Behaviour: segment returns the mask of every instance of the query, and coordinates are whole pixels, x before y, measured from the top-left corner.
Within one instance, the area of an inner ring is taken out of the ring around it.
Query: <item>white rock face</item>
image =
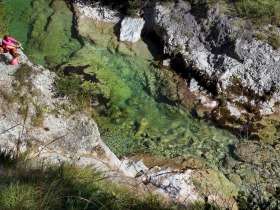
[[[145,21],[141,18],[136,18],[126,17],[122,20],[121,24],[120,35],[120,41],[137,42],[141,37],[141,32],[144,26]]]
[[[32,69],[27,82],[31,87],[22,86],[20,90],[15,90],[13,85],[16,81],[13,75],[18,70],[18,66],[7,65],[5,62],[0,63],[0,81],[1,79],[0,89],[1,93],[0,98],[1,109],[0,107],[0,151],[14,154],[30,150],[34,157],[39,158],[43,158],[55,163],[61,161],[76,162],[80,165],[93,165],[102,171],[113,170],[118,171],[121,162],[102,141],[96,124],[93,120],[82,114],[77,113],[72,116],[60,107],[64,106],[72,107],[66,99],[54,97],[54,93],[52,85],[56,76],[55,74],[46,69],[41,66],[32,65],[22,53],[24,63]],[[20,104],[15,98],[13,102],[6,99],[11,95],[19,95],[23,96],[26,104]],[[40,126],[34,125],[37,120],[36,115],[39,107],[43,113],[43,118]],[[23,109],[26,109],[26,115],[21,113]],[[8,54],[3,56],[9,58]]]
[[[200,75],[202,83],[208,84],[212,82],[212,88],[215,87],[218,95],[225,95],[228,100],[239,98],[239,96],[250,97],[254,93],[253,99],[258,103],[251,106],[259,110],[261,115],[267,115],[272,114],[275,109],[272,105],[276,105],[280,97],[280,73],[279,50],[276,50],[266,43],[255,39],[250,31],[238,27],[236,23],[240,19],[220,13],[220,7],[216,5],[209,10],[205,18],[201,18],[195,11],[191,12],[192,6],[184,1],[180,0],[176,3],[173,3],[168,6],[157,4],[154,10],[154,28],[156,32],[162,39],[164,43],[164,52],[171,55],[175,52],[181,52],[186,68],[191,68],[194,75]],[[250,91],[230,92],[240,85],[242,85],[242,89]],[[273,96],[262,103],[261,97],[266,94]],[[230,110],[235,116],[239,115],[231,105]],[[240,104],[245,102],[236,100]],[[207,89],[207,85],[203,88]],[[238,83],[233,81],[239,81]]]
[[[241,112],[235,107],[233,105],[229,103],[227,103],[227,107],[230,112],[230,116],[240,117],[241,116]]]
[[[121,164],[120,169],[126,176],[133,177],[140,176],[146,172],[148,171],[148,169],[144,164],[142,161],[143,160],[137,161],[132,161],[127,159],[123,159]]]
[[[162,169],[158,168],[158,170],[149,172],[149,173],[146,177],[149,181],[152,184],[158,188],[158,192],[163,195],[166,196],[172,197],[172,198],[181,202],[186,202],[183,200],[188,200],[189,202],[193,202],[199,200],[200,198],[199,194],[196,191],[192,181],[191,182],[192,176],[191,177],[192,170],[186,170],[186,171],[182,173],[178,173],[178,171],[175,171],[170,168]]]
[[[75,0],[74,3],[75,8],[81,13],[85,16],[96,20],[101,20],[107,22],[115,23],[119,22],[121,15],[118,11],[114,10],[111,9],[106,7],[102,7],[99,3],[91,4],[86,4],[82,2],[84,1]]]

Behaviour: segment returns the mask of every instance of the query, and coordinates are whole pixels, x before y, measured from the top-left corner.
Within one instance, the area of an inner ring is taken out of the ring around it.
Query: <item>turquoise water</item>
[[[154,154],[160,154],[169,157],[181,156],[186,157],[192,155],[205,158],[212,163],[216,163],[228,153],[228,145],[237,139],[227,131],[218,128],[208,121],[194,117],[187,109],[170,101],[166,97],[162,96],[161,91],[169,91],[168,88],[159,87],[161,83],[167,80],[172,80],[172,77],[168,78],[168,70],[160,69],[153,67],[148,60],[139,59],[133,56],[128,56],[112,53],[102,46],[87,45],[73,55],[66,65],[69,66],[87,66],[84,71],[95,76],[99,82],[95,83],[92,88],[110,100],[110,103],[100,113],[104,120],[97,121],[101,131],[102,137],[114,152],[120,156],[127,155],[134,155],[138,153],[152,152]]]

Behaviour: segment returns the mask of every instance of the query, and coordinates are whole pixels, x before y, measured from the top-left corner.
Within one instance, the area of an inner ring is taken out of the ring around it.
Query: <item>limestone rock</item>
[[[121,14],[121,13],[115,10],[109,9],[111,8],[101,6],[100,3],[96,2],[95,3],[89,2],[85,0],[75,0],[73,4],[74,4],[76,9],[86,17],[92,18],[96,20],[100,20],[108,22],[112,22],[116,23],[120,20]]]
[[[159,3],[155,6],[153,16],[154,26],[154,30],[162,40],[164,45],[164,52],[171,55],[181,54],[185,68],[190,78],[195,78],[199,75],[199,84],[209,92],[215,92],[216,95],[222,96],[225,101],[231,102],[234,100],[238,104],[245,104],[255,109],[254,115],[269,115],[275,112],[275,107],[280,100],[280,75],[279,50],[274,50],[273,47],[261,41],[255,39],[250,31],[238,27],[238,18],[221,13],[219,4],[211,7],[202,18],[201,11],[197,11],[187,2],[181,0],[176,3],[172,3],[168,6],[164,6]],[[236,112],[238,108],[232,102],[230,106],[224,106],[233,116],[242,116]],[[244,96],[248,98],[247,102],[243,101]]]
[[[0,112],[0,131],[1,135],[0,148],[1,152],[13,154],[21,153],[28,150],[34,157],[47,159],[52,162],[66,161],[69,162],[77,162],[81,165],[85,164],[83,160],[88,164],[99,166],[99,170],[118,169],[121,163],[120,161],[102,141],[96,124],[93,120],[82,114],[77,113],[73,115],[69,115],[66,111],[61,108],[63,105],[68,106],[71,110],[71,106],[67,99],[55,97],[55,93],[52,86],[56,75],[41,66],[32,65],[30,61],[26,60],[25,67],[8,65],[4,63],[0,63],[0,67],[1,73],[0,77],[1,81],[0,89],[1,93],[0,98],[1,107]],[[22,71],[21,75],[25,73],[26,81],[21,81],[22,85],[19,90],[14,88],[19,81],[14,75],[18,71]]]
[[[140,39],[141,35],[141,32],[144,26],[145,21],[141,18],[136,18],[126,17],[122,20],[121,24],[120,35],[120,41],[136,42]]]
[[[125,175],[131,177],[135,177],[143,175],[148,169],[144,164],[142,160],[138,161],[134,161],[127,159],[123,159],[120,168],[120,170],[124,172]]]

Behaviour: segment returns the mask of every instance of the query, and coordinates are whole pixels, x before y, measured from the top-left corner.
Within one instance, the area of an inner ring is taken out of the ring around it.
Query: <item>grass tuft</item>
[[[150,210],[173,209],[173,207],[167,205],[160,201],[157,196],[149,194],[138,197],[129,189],[125,187],[120,187],[107,181],[107,177],[103,174],[91,168],[78,168],[73,165],[67,164],[63,164],[56,166],[52,165],[42,164],[35,166],[25,158],[19,157],[14,159],[10,159],[4,155],[0,156],[0,203],[1,209],[19,209],[23,210],[42,209],[104,209],[117,210],[130,209],[137,210],[148,209]]]

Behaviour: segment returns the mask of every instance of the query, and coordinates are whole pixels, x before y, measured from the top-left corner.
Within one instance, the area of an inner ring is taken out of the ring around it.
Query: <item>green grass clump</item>
[[[116,210],[131,209],[135,210],[150,209],[148,210],[173,209],[169,206],[167,206],[162,202],[160,202],[158,197],[150,194],[138,196],[128,188],[124,187],[120,187],[107,181],[105,175],[90,168],[78,168],[72,165],[66,164],[62,164],[58,166],[45,165],[35,166],[22,158],[11,160],[7,157],[1,156],[0,163],[1,163],[0,184],[0,205],[1,209],[18,209],[22,210],[43,209],[45,210],[50,209],[91,209]]]
[[[3,190],[0,195],[0,206],[4,207],[6,209],[23,209],[36,210],[37,208],[37,198],[39,193],[37,189],[34,187],[23,184],[15,183],[11,183],[10,185],[6,186]]]
[[[61,75],[59,79],[56,82],[55,86],[58,93],[62,96],[67,96],[77,107],[86,109],[90,107],[90,103],[92,98],[94,97],[92,93],[93,93],[92,89],[90,88],[90,84],[86,83],[88,84],[87,86],[83,83],[83,79],[76,75],[65,76]]]
[[[271,32],[268,37],[268,43],[275,49],[279,49],[280,47],[280,35],[279,33]]]
[[[43,106],[38,104],[34,104],[35,110],[35,114],[33,115],[31,119],[32,123],[33,126],[40,127],[43,125],[43,122],[45,118],[45,113],[44,108]]]
[[[31,88],[30,77],[33,70],[31,69],[33,68],[26,64],[22,64],[16,71],[13,75],[16,82],[17,82],[16,89],[20,90],[23,86],[27,86],[30,91]]]
[[[244,18],[249,19],[254,22],[256,23],[263,24],[268,24],[279,25],[280,23],[280,1],[278,0],[240,0],[235,4],[238,15]]]

